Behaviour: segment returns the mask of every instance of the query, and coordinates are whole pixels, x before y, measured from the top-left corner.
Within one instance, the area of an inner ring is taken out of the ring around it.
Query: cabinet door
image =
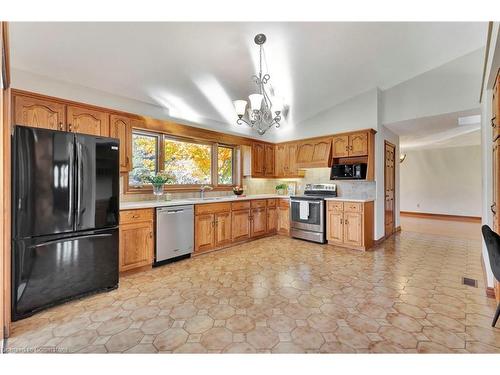
[[[120,271],[124,271],[152,264],[154,250],[153,231],[153,224],[152,220],[147,222],[130,223],[120,225],[120,252],[119,256],[120,262]]]
[[[264,171],[264,175],[269,177],[273,177],[275,173],[275,165],[274,167],[275,162],[274,147],[273,145],[265,145],[265,160]]]
[[[15,108],[14,121],[16,125],[20,125],[55,130],[66,130],[65,107],[63,104],[53,101],[16,95],[14,98],[14,106]]]
[[[331,139],[327,139],[315,142],[313,151],[312,162],[315,163],[324,163],[329,164],[329,161],[331,153],[331,147],[332,143]]]
[[[349,156],[361,156],[368,155],[368,132],[363,132],[361,133],[356,133],[349,136]]]
[[[252,176],[259,177],[260,177],[264,176],[265,156],[265,148],[263,144],[258,143],[254,143],[252,146]]]
[[[108,113],[95,110],[83,107],[69,106],[67,108],[67,129],[72,132],[100,136],[98,135],[109,136],[109,127],[108,123],[109,117]]]
[[[250,210],[248,209],[246,210],[240,210],[232,212],[232,241],[235,242],[250,239]]]
[[[287,164],[288,157],[287,152],[288,150],[287,145],[281,144],[276,146],[275,161],[275,173],[276,177],[283,177],[286,175],[287,171]]]
[[[281,234],[285,235],[289,235],[290,228],[289,207],[285,207],[279,204],[278,209],[278,232]]]
[[[313,157],[314,148],[314,144],[309,142],[303,142],[298,145],[297,155],[296,162],[299,164],[307,164],[311,162]]]
[[[362,224],[362,215],[364,214],[358,213],[348,212],[344,212],[343,216],[344,220],[344,236],[343,240],[344,244],[348,245],[352,245],[358,247],[363,245],[362,241],[363,237],[362,235],[363,231]]]
[[[195,247],[194,251],[198,253],[213,249],[215,246],[215,214],[202,214],[195,216]]]
[[[287,149],[287,164],[285,164],[285,172],[286,176],[297,176],[298,174],[297,161],[297,144],[288,144]]]
[[[215,214],[215,223],[216,227],[215,234],[216,234],[215,245],[217,247],[221,247],[230,244],[232,240],[231,233],[231,212],[223,212]]]
[[[267,208],[267,232],[270,233],[275,233],[277,230],[277,211],[276,207],[271,207]]]
[[[251,237],[260,236],[266,234],[267,230],[267,221],[266,208],[256,208],[252,209],[251,220]]]
[[[130,118],[124,116],[114,115],[110,115],[110,137],[117,138],[120,140],[119,152],[120,154],[120,172],[127,172],[132,169],[131,160],[131,147],[132,135],[131,122]]]
[[[328,211],[327,226],[327,240],[330,242],[343,243],[344,237],[343,212],[336,211]]]
[[[332,145],[332,157],[336,158],[349,156],[349,138],[346,134],[345,136],[337,136],[333,138]]]

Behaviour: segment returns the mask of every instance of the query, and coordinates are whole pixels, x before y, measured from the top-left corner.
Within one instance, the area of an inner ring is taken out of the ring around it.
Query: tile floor
[[[365,253],[275,236],[121,278],[118,290],[65,304],[14,324],[12,335],[7,344],[10,351],[67,352],[101,353],[112,352],[139,353],[311,353],[397,353],[500,352],[500,328],[492,328],[490,324],[495,308],[495,301],[485,297],[480,255],[480,242],[476,240],[450,238],[429,234],[402,232],[392,237],[373,251]],[[468,276],[479,280],[479,289],[461,285],[461,276]]]

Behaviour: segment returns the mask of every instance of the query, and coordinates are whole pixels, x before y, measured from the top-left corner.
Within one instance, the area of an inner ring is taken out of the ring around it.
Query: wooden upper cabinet
[[[341,136],[335,136],[333,137],[332,146],[332,157],[336,158],[341,157],[347,157],[349,154],[349,138],[346,134]]]
[[[275,174],[275,162],[274,145],[267,145],[266,143],[265,148],[265,158],[264,171],[264,175],[267,177],[273,177]]]
[[[349,136],[349,156],[361,156],[368,155],[368,132],[361,132],[359,133],[355,133]]]
[[[331,165],[331,154],[332,138],[328,137],[323,138],[318,138],[302,141],[298,143],[297,157],[296,161],[297,167],[305,168],[310,167],[327,167]]]
[[[288,158],[288,145],[284,144],[278,144],[277,146],[276,144],[275,157],[275,173],[277,177],[281,177],[286,175],[287,164]]]
[[[119,149],[120,157],[120,172],[127,172],[131,170],[132,166],[131,160],[132,156],[132,133],[131,118],[125,116],[117,115],[110,115],[110,124],[109,129],[110,137],[117,138],[120,140],[120,145]]]
[[[67,130],[77,133],[87,134],[99,136],[109,136],[109,114],[105,112],[83,107],[71,106],[67,106]]]
[[[297,145],[298,144],[294,143],[292,144],[288,144],[287,147],[287,157],[288,155],[287,162],[287,166],[285,172],[285,176],[297,176],[298,174],[297,159]]]
[[[27,96],[15,95],[14,98],[14,119],[15,125],[19,125],[56,130],[66,130],[65,108],[64,104],[58,102],[45,99],[32,98]]]
[[[252,146],[252,176],[256,177],[260,177],[264,176],[265,170],[265,145],[261,143],[254,143]]]

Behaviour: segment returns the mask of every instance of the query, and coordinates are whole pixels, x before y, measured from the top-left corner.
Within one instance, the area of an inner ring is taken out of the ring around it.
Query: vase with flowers
[[[153,187],[153,194],[159,199],[161,195],[162,196],[164,192],[163,188],[165,184],[171,183],[174,180],[170,176],[162,172],[147,175],[144,179],[147,183],[151,183]]]

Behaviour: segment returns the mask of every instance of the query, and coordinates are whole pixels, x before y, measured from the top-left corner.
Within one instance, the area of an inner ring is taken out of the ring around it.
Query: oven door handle
[[[291,202],[294,202],[299,203],[305,201],[309,203],[310,204],[316,204],[320,205],[322,202],[315,201],[299,200],[291,200]]]

